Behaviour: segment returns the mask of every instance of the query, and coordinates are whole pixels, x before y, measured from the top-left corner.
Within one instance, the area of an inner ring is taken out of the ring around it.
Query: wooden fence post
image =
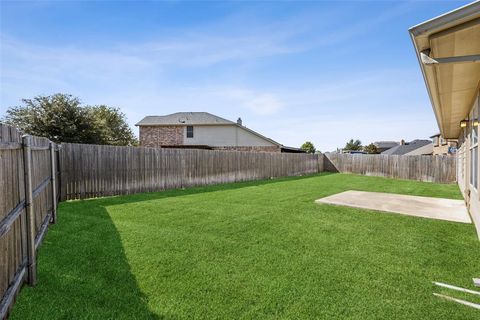
[[[28,274],[27,281],[29,285],[34,286],[37,280],[36,267],[35,232],[35,226],[34,205],[33,201],[32,178],[32,167],[31,144],[31,136],[25,136],[21,139],[23,140],[24,169],[25,189],[25,196],[27,243],[27,266]]]
[[[51,140],[49,143],[50,148],[51,170],[51,176],[52,198],[52,214],[51,223],[56,223],[57,219],[57,202],[56,181],[56,162],[55,149],[56,145]]]

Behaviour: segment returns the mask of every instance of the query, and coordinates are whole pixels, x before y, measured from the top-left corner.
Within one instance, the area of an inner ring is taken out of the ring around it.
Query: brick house
[[[140,145],[145,147],[184,148],[196,148],[220,150],[252,151],[263,152],[303,152],[299,149],[286,147],[277,142],[262,135],[244,126],[240,118],[235,122],[222,118],[206,112],[180,112],[162,116],[147,116],[135,125],[139,127]]]

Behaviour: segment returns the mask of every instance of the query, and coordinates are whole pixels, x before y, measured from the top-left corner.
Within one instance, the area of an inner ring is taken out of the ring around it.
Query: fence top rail
[[[32,151],[33,149],[38,150],[46,150],[49,148],[50,144],[50,140],[47,138],[34,136],[30,135],[30,146],[32,147]]]
[[[428,158],[434,156],[432,155],[401,155],[381,154],[362,154],[356,153],[352,154],[348,153],[325,152],[324,154],[328,156],[333,156],[354,157],[401,157],[399,158],[408,157],[419,157]],[[449,158],[455,158],[455,156],[439,154],[440,155],[435,155],[435,157],[451,159]]]
[[[74,147],[81,148],[102,148],[116,150],[139,151],[157,151],[161,150],[161,152],[170,153],[174,154],[180,152],[191,152],[201,154],[244,154],[248,155],[257,154],[280,155],[288,157],[304,157],[308,156],[313,157],[322,155],[322,153],[286,153],[263,151],[250,151],[228,150],[215,149],[185,148],[171,148],[134,146],[127,146],[105,145],[89,144],[75,143],[63,142],[57,145],[58,149],[65,148],[70,148]]]
[[[20,149],[22,148],[22,144],[19,142],[4,142],[0,141],[0,150],[13,150]]]

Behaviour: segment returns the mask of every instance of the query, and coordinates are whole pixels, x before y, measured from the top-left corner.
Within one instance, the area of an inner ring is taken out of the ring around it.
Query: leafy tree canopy
[[[308,141],[304,142],[300,148],[308,153],[315,153],[316,150],[314,144],[312,142]]]
[[[367,152],[369,154],[377,154],[379,153],[377,148],[375,144],[371,143],[370,144],[366,146],[363,148],[365,152]]]
[[[362,146],[361,141],[357,139],[358,140],[350,139],[351,140],[347,142],[344,148],[344,150],[354,151],[358,151],[362,150]]]
[[[119,145],[134,145],[138,142],[126,121],[126,117],[119,109],[103,105],[97,106],[82,106],[79,98],[66,94],[59,93],[49,96],[38,96],[31,99],[22,99],[23,105],[9,108],[6,115],[2,121],[17,127],[25,133],[40,136],[46,137],[55,142]]]

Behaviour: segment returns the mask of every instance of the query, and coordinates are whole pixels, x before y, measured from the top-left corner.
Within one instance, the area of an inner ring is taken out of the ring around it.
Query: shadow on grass
[[[235,182],[215,185],[190,187],[179,189],[171,189],[159,191],[114,196],[110,196],[98,198],[94,198],[83,200],[74,200],[67,202],[69,204],[95,201],[95,205],[100,206],[106,206],[115,205],[160,199],[204,193],[233,190],[249,187],[266,185],[290,181],[294,181],[307,179],[320,176],[328,176],[337,173],[323,172],[322,173],[309,175],[279,178],[260,180],[241,182]]]
[[[38,285],[33,288],[25,286],[20,294],[11,314],[11,319],[162,319],[163,317],[151,313],[148,307],[148,299],[141,291],[128,263],[119,234],[105,208],[92,202],[62,203],[60,207],[58,224],[51,227],[40,250],[38,264]]]
[[[128,263],[120,236],[106,209],[107,206],[203,193],[222,191],[310,178],[318,175],[294,177],[225,184],[129,195],[65,202],[60,204],[58,224],[51,226],[39,253],[38,263],[39,281],[35,288],[24,287],[12,311],[11,319],[159,319],[165,318],[152,313],[148,306],[148,299],[141,291]]]
[[[39,268],[39,283],[36,288],[25,288],[13,310],[12,319],[156,319],[182,317],[189,318],[204,314],[219,318],[230,318],[243,315],[260,318],[277,317],[314,318],[320,315],[344,317],[356,315],[360,318],[384,318],[393,313],[408,318],[452,318],[447,307],[431,304],[423,305],[416,295],[431,296],[429,281],[435,279],[450,281],[472,274],[474,257],[473,235],[466,232],[468,227],[396,217],[383,216],[366,211],[361,215],[353,209],[348,210],[331,206],[318,207],[312,203],[318,193],[325,195],[350,189],[432,195],[448,194],[454,189],[431,184],[349,175],[322,174],[326,179],[311,179],[319,175],[201,187],[61,203],[59,211],[59,223],[51,228],[40,251]],[[159,221],[152,219],[138,220],[129,216],[136,206],[126,206],[116,211],[110,208],[115,224],[107,210],[109,206],[213,192],[198,211],[208,217],[211,207],[224,206],[210,220],[192,221],[189,209],[200,197],[162,204],[142,203],[136,210],[155,210],[159,208],[173,211],[184,205],[188,214]],[[223,212],[231,208],[219,202],[231,196],[239,196],[240,201],[251,201],[256,208],[238,205],[232,213],[236,215],[247,214],[247,219],[229,219]],[[273,187],[245,190],[245,195],[220,192],[264,185]],[[127,259],[117,225],[121,231],[131,263]],[[196,261],[192,260],[192,252],[198,249]],[[324,296],[314,294],[320,289],[326,291]],[[267,208],[271,196],[275,207]],[[158,233],[156,226],[169,227]],[[299,302],[294,306],[288,306],[291,301]],[[300,181],[289,185],[285,181]],[[257,306],[251,303],[259,297]],[[158,243],[166,244],[159,250]],[[133,275],[130,265],[135,266]],[[179,277],[172,281],[171,275]]]

